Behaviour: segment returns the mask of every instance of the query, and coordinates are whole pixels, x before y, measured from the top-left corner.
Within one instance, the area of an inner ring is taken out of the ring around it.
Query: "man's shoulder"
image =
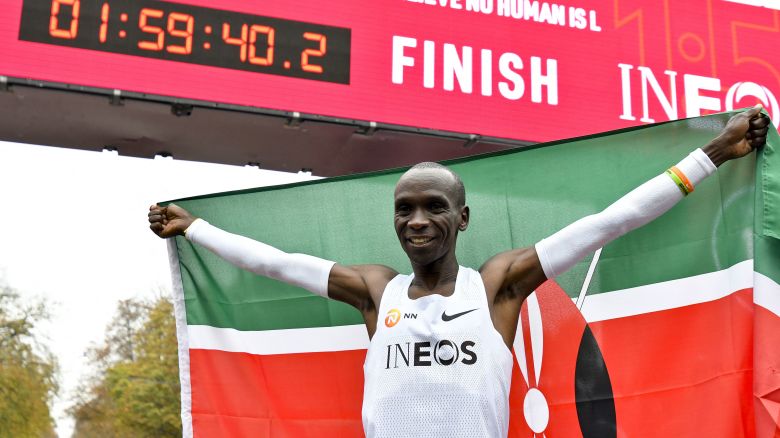
[[[380,264],[365,264],[363,265],[355,265],[351,267],[360,272],[366,279],[377,280],[385,280],[386,283],[399,274],[396,270],[388,266]]]

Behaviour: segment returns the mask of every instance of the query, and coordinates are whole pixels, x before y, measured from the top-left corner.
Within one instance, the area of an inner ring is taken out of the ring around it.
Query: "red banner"
[[[177,3],[109,0],[0,0],[0,75],[362,120],[533,141],[542,141],[743,107],[762,101],[778,125],[780,114],[780,6],[758,7],[725,0],[693,0],[682,2],[647,0],[572,0],[562,4],[523,0],[404,0],[266,1],[262,2],[189,0]],[[40,35],[35,43],[27,34]]]

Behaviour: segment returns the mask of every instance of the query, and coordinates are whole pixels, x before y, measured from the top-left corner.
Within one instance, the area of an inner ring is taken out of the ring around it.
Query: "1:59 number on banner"
[[[181,4],[149,0],[24,0],[19,39],[28,41],[219,67],[346,84],[350,83],[350,57],[351,35],[350,29]]]

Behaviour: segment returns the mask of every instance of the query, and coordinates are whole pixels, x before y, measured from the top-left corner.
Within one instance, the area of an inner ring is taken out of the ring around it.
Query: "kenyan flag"
[[[780,437],[780,138],[774,130],[762,152],[728,163],[662,218],[613,242],[554,281],[547,281],[523,306],[514,348],[516,363],[512,382],[510,436],[519,438],[600,437]],[[184,429],[187,437],[361,437],[362,366],[368,341],[359,313],[348,306],[235,268],[179,237],[170,243],[179,335]],[[497,252],[530,245],[579,218],[601,210],[623,194],[656,175],[717,134],[729,115],[716,114],[460,160],[450,163],[465,181],[472,217],[469,230],[458,238],[459,263],[476,268]],[[407,274],[411,270],[392,228],[392,193],[401,169],[292,185],[191,198],[175,202],[223,229],[258,239],[290,252],[309,253],[346,264],[383,263]]]

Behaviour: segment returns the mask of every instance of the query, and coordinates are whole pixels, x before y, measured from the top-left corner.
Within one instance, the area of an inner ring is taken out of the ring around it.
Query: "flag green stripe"
[[[761,219],[761,223],[756,223],[756,229],[764,235],[780,240],[780,155],[780,137],[776,129],[770,129],[767,138],[767,142],[759,159],[757,176],[758,180],[758,185],[762,187],[758,201],[756,205],[761,207],[757,216]]]
[[[754,240],[755,245],[754,249],[755,257],[755,261],[754,270],[770,278],[776,283],[780,284],[780,258],[780,240],[771,237],[761,236],[756,236]]]
[[[451,164],[465,182],[471,213],[470,229],[459,237],[458,257],[461,264],[476,268],[499,251],[530,245],[579,218],[599,211],[636,186],[657,175],[714,136],[728,117],[727,113],[702,118],[678,121],[499,154],[459,160]],[[396,170],[269,189],[261,189],[176,201],[182,206],[222,228],[269,243],[286,251],[312,254],[345,264],[382,263],[408,274],[410,266],[396,239],[392,224],[392,192],[401,170]],[[661,219],[610,244],[604,250],[589,290],[589,295],[715,271],[752,257],[749,243],[753,228],[754,159],[750,158],[725,164],[719,174],[696,187],[696,191]],[[177,238],[189,324],[250,330],[261,330],[358,324],[362,321],[358,312],[343,304],[324,300],[307,292],[238,270],[206,251]],[[589,261],[584,261],[557,280],[572,297],[579,293]]]
[[[780,197],[780,137],[776,129],[770,129],[767,138],[767,142],[758,158],[756,177],[758,186],[761,190],[756,190],[755,203],[755,222],[754,226],[756,231],[754,240],[755,264],[755,270],[765,275],[780,285],[780,239]]]

